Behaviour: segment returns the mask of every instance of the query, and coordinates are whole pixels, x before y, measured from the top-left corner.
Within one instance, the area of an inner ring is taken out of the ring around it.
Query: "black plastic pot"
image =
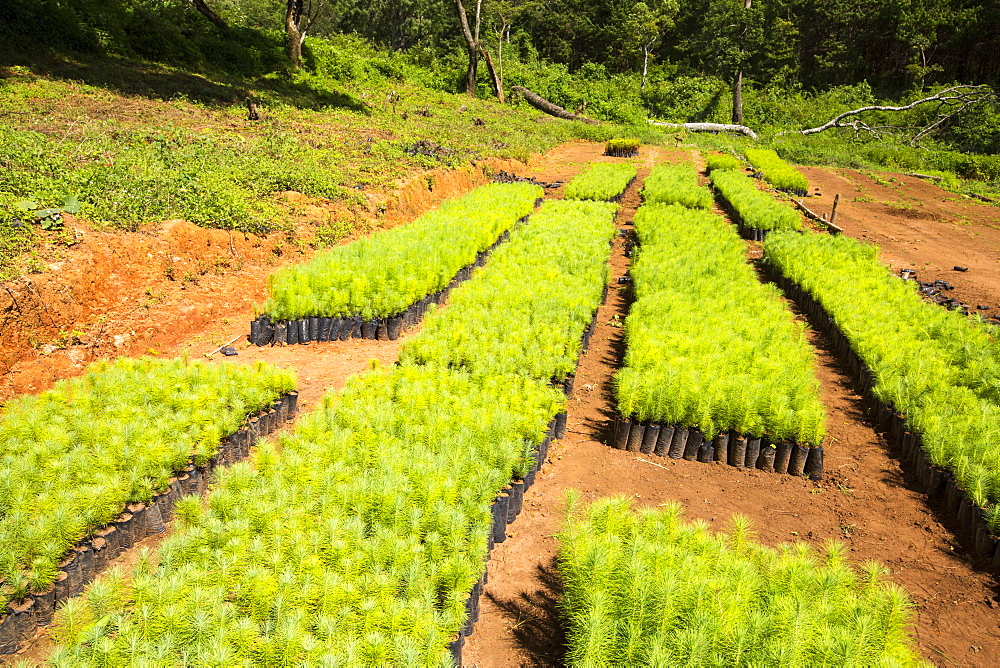
[[[506,539],[506,531],[508,507],[510,497],[505,493],[501,493],[495,500],[493,506],[493,539],[494,543],[503,543]]]
[[[729,448],[730,436],[729,432],[723,432],[715,436],[713,443],[715,453],[715,460],[724,463],[728,463],[729,453]]]
[[[376,339],[383,341],[389,340],[388,333],[388,326],[386,317],[385,318],[377,319],[376,330]]]
[[[328,337],[328,341],[336,341],[340,340],[340,334],[344,322],[343,318],[335,317],[331,319]]]
[[[675,427],[672,437],[671,443],[668,452],[668,457],[675,459],[679,459],[683,457],[688,435],[688,429],[681,427]]]
[[[631,422],[620,417],[616,419],[615,426],[615,430],[612,441],[612,447],[623,450],[626,449],[631,425]]]
[[[801,476],[804,475],[806,462],[808,458],[809,448],[797,444],[793,444],[787,473],[791,475]]]
[[[370,320],[362,320],[361,325],[361,338],[366,339],[375,339],[377,331],[377,319],[372,319]]]
[[[309,319],[304,318],[298,321],[298,330],[299,344],[308,344],[310,341],[310,332]]]
[[[626,448],[630,452],[639,452],[641,447],[646,427],[644,424],[637,421],[633,421],[630,431]]]
[[[659,424],[650,424],[645,427],[644,436],[640,448],[640,452],[644,454],[648,454],[652,453],[656,446],[661,428]]]
[[[764,471],[773,472],[776,453],[776,448],[770,444],[763,444],[760,451],[760,455],[757,462],[757,468]]]
[[[822,481],[824,469],[824,452],[822,446],[809,449],[807,460],[805,466],[805,472],[812,481]]]
[[[774,472],[782,474],[787,473],[793,445],[787,441],[781,441],[775,445],[776,451],[773,466]]]
[[[51,621],[56,602],[55,597],[56,588],[54,584],[43,591],[34,595],[35,603],[32,615],[35,626],[47,626]]]
[[[387,319],[387,335],[389,340],[397,340],[402,331],[403,321],[403,316],[394,316]]]
[[[317,338],[316,340],[322,342],[326,342],[330,340],[330,330],[332,323],[332,318],[326,317],[319,318],[319,326]]]
[[[704,442],[703,434],[697,429],[692,428],[688,430],[688,434],[683,454],[683,459],[690,461],[696,461],[699,450]]]
[[[320,329],[320,324],[321,318],[313,316],[308,319],[309,334],[308,337],[310,341],[319,341]]]
[[[761,437],[748,436],[747,440],[744,464],[745,468],[755,468],[759,457],[761,445]]]
[[[555,417],[555,438],[561,439],[565,437],[567,418],[567,412],[560,412]]]
[[[286,329],[287,333],[286,342],[289,345],[295,345],[299,343],[299,329],[297,321],[291,321],[286,324]]]
[[[510,499],[508,503],[507,522],[509,524],[513,522],[522,509],[523,499],[524,485],[523,481],[512,481],[510,484]]]
[[[462,657],[462,653],[465,641],[465,637],[463,635],[459,634],[456,639],[451,641],[448,645],[448,651],[450,652],[454,665],[459,666],[463,666]]]
[[[259,320],[252,320],[251,323],[250,342],[255,345],[262,345],[257,342],[259,341],[262,324]]]
[[[698,451],[697,461],[703,463],[710,463],[714,461],[715,457],[715,449],[712,441],[705,439]]]
[[[731,434],[729,445],[729,465],[740,468],[745,467],[746,457],[746,452],[747,442],[745,437],[741,434]]]
[[[660,433],[658,437],[656,445],[652,454],[662,457],[667,457],[672,441],[673,435],[675,430],[673,426],[661,426]]]

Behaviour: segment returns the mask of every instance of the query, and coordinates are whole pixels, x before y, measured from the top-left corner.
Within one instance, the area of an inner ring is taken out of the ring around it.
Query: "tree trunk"
[[[732,124],[704,123],[672,123],[658,122],[650,120],[651,125],[676,129],[682,129],[693,132],[711,132],[715,133],[724,132],[733,132],[743,134],[753,139],[757,139],[758,135],[750,128],[742,125]]]
[[[488,70],[493,81],[495,90],[498,100],[501,104],[505,103],[505,98],[503,88],[503,82],[500,74],[495,67],[490,52],[484,49],[480,49],[481,52],[486,62]]]
[[[641,92],[644,93],[647,81],[648,65],[649,53],[649,49],[648,45],[644,45],[643,50],[643,55],[644,57],[642,73]]]
[[[194,8],[218,28],[223,31],[228,32],[230,28],[226,21],[217,15],[207,4],[204,0],[189,0]]]
[[[462,0],[455,0],[456,7],[464,39],[465,39],[469,62],[467,73],[466,93],[475,97],[478,66],[480,19],[482,0],[477,0],[477,4],[474,31],[470,28]]]
[[[290,62],[293,69],[297,70],[301,68],[302,46],[303,36],[300,30],[300,21],[303,10],[303,0],[287,0],[285,23],[287,50]]]
[[[741,68],[737,73],[734,81],[732,90],[733,96],[732,123],[738,125],[742,125],[743,121],[743,110],[742,87],[743,72]]]
[[[540,110],[553,116],[567,120],[573,120],[595,125],[601,122],[581,116],[572,113],[559,106],[552,103],[533,92],[521,86],[513,86],[511,90],[522,94],[528,103]]]

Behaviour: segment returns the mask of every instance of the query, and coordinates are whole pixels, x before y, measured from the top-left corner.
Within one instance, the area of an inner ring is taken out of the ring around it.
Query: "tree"
[[[482,0],[477,0],[474,27],[470,27],[462,0],[455,0],[456,7],[463,36],[465,40],[469,61],[467,75],[466,92],[474,97],[476,94],[478,62],[480,47],[479,39],[481,20]]]
[[[325,4],[325,0],[287,0],[285,16],[285,27],[287,50],[292,69],[301,69],[302,51],[302,45],[312,24],[320,14]]]
[[[228,32],[230,28],[227,22],[215,13],[208,5],[205,0],[189,0],[192,6],[212,23],[221,30]]]
[[[673,26],[673,21],[678,9],[677,0],[650,0],[649,4],[643,1],[637,2],[627,10],[627,17],[621,24],[623,28],[622,43],[626,45],[629,51],[639,51],[642,55],[642,79],[641,90],[645,91],[647,81],[649,61],[653,49],[660,41],[665,30]]]

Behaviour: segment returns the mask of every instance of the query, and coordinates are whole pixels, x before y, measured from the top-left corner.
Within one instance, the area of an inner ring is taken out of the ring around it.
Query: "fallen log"
[[[521,86],[512,86],[511,90],[522,94],[526,101],[534,107],[550,115],[567,120],[573,120],[595,125],[600,123],[599,121],[574,114],[559,106],[552,103],[533,92]]]
[[[650,120],[649,123],[654,126],[678,129],[682,129],[693,132],[711,132],[715,133],[724,132],[733,132],[743,134],[753,139],[757,139],[758,135],[750,128],[744,125],[730,124],[706,123],[672,123],[658,122]]]

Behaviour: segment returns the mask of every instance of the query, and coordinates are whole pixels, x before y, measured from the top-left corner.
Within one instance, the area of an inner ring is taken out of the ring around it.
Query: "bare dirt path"
[[[990,309],[981,311],[984,315],[1000,316],[1000,208],[950,192],[931,182],[903,174],[817,167],[797,167],[809,180],[813,193],[818,186],[822,196],[806,198],[805,204],[818,213],[830,211],[835,194],[841,194],[836,223],[849,235],[879,245],[882,259],[895,269],[910,268],[916,270],[920,281],[946,280],[956,287],[949,295],[975,307],[982,304]],[[967,267],[967,272],[954,271],[955,266]]]
[[[462,654],[466,665],[479,667],[560,665],[566,640],[558,615],[560,586],[554,562],[566,488],[580,489],[586,501],[614,494],[634,496],[637,503],[653,506],[669,501],[681,501],[690,519],[703,519],[720,528],[734,512],[753,517],[760,540],[769,545],[800,538],[819,546],[831,538],[845,542],[855,563],[874,558],[888,565],[894,580],[908,589],[916,606],[915,639],[925,657],[939,666],[993,666],[1000,651],[1000,605],[993,577],[976,568],[963,543],[938,521],[923,495],[910,488],[882,438],[871,429],[861,411],[860,401],[819,335],[814,332],[824,402],[830,410],[826,479],[819,484],[800,478],[619,451],[606,446],[615,405],[611,380],[624,352],[620,324],[628,311],[617,280],[629,267],[618,240],[612,260],[612,288],[606,304],[599,309],[598,326],[577,374],[574,398],[569,402],[567,437],[550,447],[549,459],[525,499],[523,512],[508,529],[510,537],[494,549],[489,566],[490,579],[481,602],[482,615]],[[637,183],[624,199],[620,227],[639,204]],[[691,159],[687,154],[663,156],[674,161]]]

